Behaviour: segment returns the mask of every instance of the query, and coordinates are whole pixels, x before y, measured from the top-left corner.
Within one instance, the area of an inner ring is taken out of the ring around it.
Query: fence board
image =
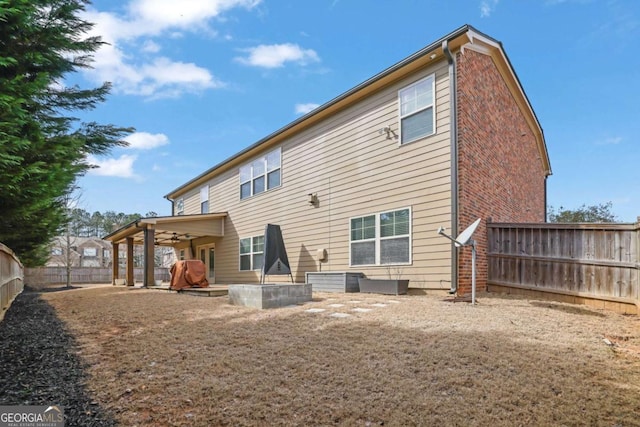
[[[537,290],[633,304],[640,306],[640,260],[639,256],[640,224],[510,224],[488,223],[487,227],[488,239],[487,255],[488,259],[488,283],[501,286]]]
[[[7,247],[0,243],[0,321],[4,316],[4,314],[8,309],[15,298],[23,289],[23,284],[24,268],[14,253]]]

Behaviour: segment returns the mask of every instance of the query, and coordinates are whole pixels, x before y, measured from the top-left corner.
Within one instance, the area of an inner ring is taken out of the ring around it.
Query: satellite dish
[[[459,247],[468,245],[474,233],[481,222],[481,218],[478,218],[476,221],[466,228],[463,232],[459,234],[454,243],[456,247]]]
[[[459,248],[465,246],[471,246],[472,252],[472,296],[471,301],[472,305],[475,305],[476,281],[476,242],[471,238],[481,222],[481,218],[479,218],[469,226],[455,239],[451,236],[447,235],[443,227],[439,227],[437,233],[452,241],[455,247]]]

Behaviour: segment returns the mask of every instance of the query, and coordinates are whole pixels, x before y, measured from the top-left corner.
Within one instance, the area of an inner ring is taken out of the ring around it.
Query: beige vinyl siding
[[[200,188],[196,188],[188,192],[182,196],[184,199],[184,215],[200,214]],[[210,203],[210,212],[216,212],[211,209],[211,201]]]
[[[450,227],[451,191],[449,86],[447,64],[442,62],[395,83],[320,123],[303,131],[281,144],[282,154],[281,186],[244,200],[239,199],[240,185],[237,167],[210,179],[210,212],[227,212],[224,237],[216,239],[216,283],[251,283],[259,280],[259,272],[239,272],[239,238],[263,234],[266,223],[279,224],[281,228],[295,280],[302,283],[306,272],[319,270],[316,251],[322,248],[328,251],[328,261],[322,263],[322,271],[361,271],[370,277],[400,276],[410,279],[410,287],[449,289],[451,274],[450,243],[435,233],[439,226]],[[349,218],[399,209],[410,207],[412,214],[412,264],[400,266],[349,267]],[[398,139],[389,139],[378,131],[387,125],[399,136],[398,90],[434,72],[436,83],[436,134],[401,146]],[[185,214],[199,213],[199,189],[194,189],[181,196],[185,201]],[[316,193],[320,203],[315,208],[308,203],[308,193]],[[288,281],[286,276],[268,276],[268,282]]]

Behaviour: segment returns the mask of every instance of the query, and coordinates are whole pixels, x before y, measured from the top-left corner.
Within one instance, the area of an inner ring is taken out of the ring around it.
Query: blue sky
[[[82,207],[87,210],[170,214],[170,203],[162,196],[190,179],[299,117],[466,23],[502,42],[544,129],[553,171],[548,181],[548,204],[568,208],[611,201],[618,220],[633,222],[640,213],[640,107],[640,3],[636,0],[397,0],[393,1],[355,0],[95,0],[84,18],[97,24],[94,31],[110,43],[95,54],[94,68],[69,79],[84,86],[110,81],[114,85],[109,99],[94,111],[77,116],[82,119],[135,127],[137,133],[128,138],[132,146],[114,150],[109,156],[91,159],[98,167],[80,180]]]

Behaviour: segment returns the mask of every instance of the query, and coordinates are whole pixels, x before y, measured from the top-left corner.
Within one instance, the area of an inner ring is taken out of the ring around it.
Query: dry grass
[[[314,301],[306,305],[266,311],[228,305],[227,297],[205,298],[145,290],[106,287],[44,294],[81,344],[81,356],[90,364],[90,387],[97,401],[125,425],[507,425],[640,425],[640,319],[566,304],[483,295],[478,306],[447,302],[441,297],[314,293]],[[350,317],[336,318],[331,313],[346,313]],[[353,308],[369,308],[370,312],[355,312]],[[313,314],[308,309],[327,309]]]

